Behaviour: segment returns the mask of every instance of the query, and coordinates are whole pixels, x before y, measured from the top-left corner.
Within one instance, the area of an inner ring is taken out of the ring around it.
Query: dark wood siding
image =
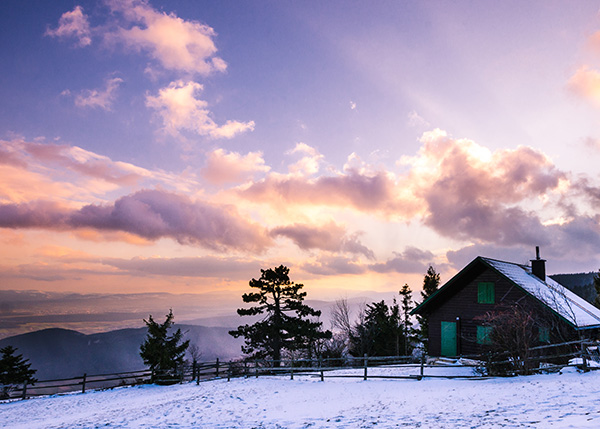
[[[482,349],[476,342],[477,328],[478,323],[475,319],[484,315],[488,312],[500,309],[504,305],[509,305],[515,302],[525,300],[532,300],[523,290],[489,267],[473,276],[467,277],[464,282],[452,285],[452,290],[430,310],[429,319],[429,354],[438,357],[441,353],[441,322],[457,322],[457,351],[458,355],[466,355],[480,353]],[[495,304],[478,304],[478,286],[479,282],[494,282]]]

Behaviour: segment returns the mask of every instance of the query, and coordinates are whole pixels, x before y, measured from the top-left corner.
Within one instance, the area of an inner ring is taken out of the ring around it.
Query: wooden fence
[[[175,376],[169,380],[162,378],[162,382],[173,383],[193,381],[199,384],[204,381],[241,377],[288,376],[292,379],[296,376],[318,377],[322,382],[327,378],[390,379],[461,378],[482,379],[491,376],[487,369],[496,365],[513,365],[514,361],[509,354],[505,356],[501,354],[493,356],[497,360],[492,361],[490,355],[462,356],[435,359],[426,357],[402,356],[377,357],[365,355],[361,357],[298,359],[291,358],[278,360],[258,359],[247,359],[222,362],[218,359],[208,362],[200,362],[183,366]],[[84,393],[88,390],[104,389],[150,383],[154,375],[148,368],[137,371],[91,375],[84,374],[75,378],[38,381],[32,385],[13,386],[9,392],[9,398],[24,398],[44,395],[61,394],[78,391]],[[527,373],[546,371],[556,371],[565,367],[572,358],[579,358],[577,366],[585,370],[600,369],[600,355],[598,343],[579,341],[530,348],[534,353],[528,359]],[[462,373],[449,373],[448,367],[457,369],[466,368],[471,369]],[[508,375],[517,375],[525,372],[516,367]]]

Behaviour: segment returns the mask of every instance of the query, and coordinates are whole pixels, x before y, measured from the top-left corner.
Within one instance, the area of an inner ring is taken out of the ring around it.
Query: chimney
[[[536,246],[536,259],[532,260],[531,259],[531,264],[532,272],[534,275],[540,279],[545,282],[546,278],[545,268],[545,264],[546,260],[542,259],[540,259],[540,255],[539,246]]]

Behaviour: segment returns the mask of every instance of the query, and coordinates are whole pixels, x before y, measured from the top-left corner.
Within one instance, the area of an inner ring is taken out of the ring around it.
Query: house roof
[[[545,282],[533,274],[530,266],[482,257],[478,257],[469,264],[435,293],[413,310],[413,313],[418,313],[449,290],[465,272],[473,270],[475,266],[482,264],[489,267],[508,279],[514,284],[552,310],[564,319],[576,329],[583,329],[600,328],[600,310],[546,275]]]

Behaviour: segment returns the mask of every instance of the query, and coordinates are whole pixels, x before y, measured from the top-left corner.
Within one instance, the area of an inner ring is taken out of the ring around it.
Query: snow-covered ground
[[[0,403],[0,428],[92,428],[99,427],[138,428],[365,428],[420,427],[424,428],[491,427],[593,427],[600,428],[600,372],[580,373],[569,367],[563,373],[510,378],[480,379],[446,379],[402,380],[326,378],[324,382],[308,376],[256,378],[225,380],[169,386],[142,386]],[[396,369],[369,370],[369,374],[384,373],[398,373]],[[466,371],[460,368],[441,369],[444,373]]]

